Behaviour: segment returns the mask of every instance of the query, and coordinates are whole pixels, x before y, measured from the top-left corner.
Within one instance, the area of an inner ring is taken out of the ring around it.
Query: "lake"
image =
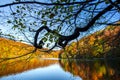
[[[33,60],[20,61],[9,63],[11,64],[6,63],[6,62],[1,64],[2,67],[0,67],[0,80],[120,80],[120,61],[118,60],[87,60],[83,60],[69,59],[71,60],[65,59],[58,60],[56,59],[31,59]]]

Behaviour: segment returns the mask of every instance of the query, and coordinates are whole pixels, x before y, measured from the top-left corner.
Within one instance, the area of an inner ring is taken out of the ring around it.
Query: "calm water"
[[[60,66],[59,64],[52,64],[54,65],[46,66],[48,67],[34,69],[27,71],[17,74],[9,75],[10,76],[5,76],[1,78],[0,79],[1,80],[82,80],[78,77],[74,76],[70,73],[69,72],[65,72]]]
[[[26,64],[22,65],[20,65],[24,63],[23,62],[16,64],[13,65],[13,68],[8,66],[5,68],[1,70],[0,75],[0,80],[120,80],[120,61],[118,60],[113,60],[109,61],[101,60],[90,61],[76,60],[64,60],[66,59],[60,60],[52,60],[46,59],[48,60],[39,60],[37,63],[37,60],[32,61],[30,62],[26,62]],[[32,63],[33,61],[33,65]]]

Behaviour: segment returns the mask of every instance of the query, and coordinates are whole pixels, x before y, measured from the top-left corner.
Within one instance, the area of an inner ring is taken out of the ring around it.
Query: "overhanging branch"
[[[46,31],[51,33],[59,35],[59,36],[58,42],[55,43],[56,47],[57,45],[60,46],[64,48],[67,44],[68,42],[72,40],[77,38],[80,34],[78,30],[78,28],[76,28],[73,34],[68,36],[65,36],[58,33],[53,30],[49,29],[47,26],[43,26],[41,27],[36,31],[34,39],[34,47],[41,49],[43,47],[37,43],[38,41],[38,37],[40,32],[45,29]],[[54,47],[55,47],[55,46],[54,45]]]
[[[103,15],[107,12],[111,10],[113,7],[114,6],[110,5],[109,6],[105,8],[105,9],[100,12],[94,17],[93,18],[84,28],[79,28],[79,32],[83,32],[86,31],[95,24],[96,20],[97,20]]]
[[[37,49],[35,47],[35,49],[30,52],[29,52],[25,54],[23,54],[19,56],[6,58],[0,58],[1,62],[0,60],[0,63],[4,61],[15,59],[23,57],[33,53],[36,52]]]
[[[111,1],[113,0],[109,0],[109,1],[111,4],[112,5],[118,9],[120,12],[120,7],[115,3]],[[120,2],[119,0],[117,1]]]
[[[91,21],[83,28],[79,28],[77,27],[72,35],[67,36],[61,35],[57,33],[55,34],[58,34],[60,36],[58,41],[57,44],[62,47],[64,47],[62,48],[66,47],[67,43],[72,40],[77,38],[80,34],[80,32],[82,32],[86,31],[95,24],[96,20],[97,20],[103,15],[109,11],[115,6],[112,5],[110,5],[108,6],[97,14],[95,17],[93,17]],[[37,39],[40,32],[44,29],[49,32],[54,33],[56,33],[50,29],[46,26],[43,26],[37,30],[34,38],[34,46],[37,48],[42,48],[37,44],[37,40],[39,39]]]
[[[4,7],[9,6],[21,4],[33,4],[46,5],[50,6],[57,5],[61,6],[66,5],[71,5],[78,4],[82,4],[95,1],[96,0],[89,1],[85,0],[87,1],[74,2],[66,3],[47,3],[35,1],[23,1],[10,3],[2,5],[0,5],[0,7]]]

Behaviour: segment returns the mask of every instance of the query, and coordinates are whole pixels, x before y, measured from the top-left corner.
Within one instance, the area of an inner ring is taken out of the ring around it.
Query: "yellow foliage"
[[[84,56],[87,55],[89,55],[93,57],[93,56],[96,57],[104,57],[104,55],[110,53],[108,52],[114,48],[118,48],[119,50],[120,46],[120,39],[119,35],[120,31],[120,27],[118,26],[109,26],[107,27],[103,30],[98,31],[94,33],[82,38],[82,39],[77,42],[74,42],[70,44],[71,45],[66,47],[66,49],[65,47],[66,53],[76,55],[80,54]],[[62,55],[64,55],[63,53]]]
[[[24,54],[29,53],[34,50],[34,47],[30,45],[19,42],[14,41],[3,38],[0,38],[0,42],[1,46],[0,47],[0,58],[10,58],[19,56]],[[51,58],[55,57],[58,58],[58,55],[61,53],[58,51],[59,52],[55,51],[51,51],[51,54],[46,53],[44,52],[40,52],[42,51],[38,50],[34,53],[30,53],[32,54],[36,54],[36,56],[40,56],[41,55],[42,56],[43,55],[48,58],[49,58],[53,57]],[[23,58],[26,58],[31,55],[27,55]]]

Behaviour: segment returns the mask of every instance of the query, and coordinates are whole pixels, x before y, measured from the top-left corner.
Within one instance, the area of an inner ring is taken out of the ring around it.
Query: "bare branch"
[[[37,40],[38,42],[38,37],[40,32],[45,29],[47,32],[51,32],[51,33],[59,35],[59,39],[57,43],[58,45],[64,48],[65,46],[66,48],[67,43],[72,40],[77,38],[80,34],[78,30],[78,28],[76,28],[73,34],[68,36],[60,35],[62,34],[57,33],[54,31],[50,29],[46,26],[43,26],[39,28],[36,32],[34,39],[34,46],[37,48],[41,49],[42,47],[38,45]]]
[[[114,6],[110,5],[108,6],[103,10],[100,12],[94,17],[92,19],[84,28],[79,28],[79,31],[82,32],[87,31],[90,27],[94,25],[96,21],[97,20],[103,15],[112,9],[113,7]]]
[[[54,49],[56,46],[57,48],[57,41],[54,46],[48,50],[40,50],[43,52],[47,52],[48,53]]]
[[[113,0],[109,0],[109,1],[111,4],[112,5],[118,9],[120,12],[120,7],[115,3],[111,1]],[[118,2],[120,2],[119,0]]]
[[[0,7],[4,7],[9,6],[21,4],[33,4],[46,5],[52,6],[55,5],[63,6],[64,5],[71,5],[78,4],[82,4],[95,1],[96,0],[91,0],[93,1],[84,1],[76,2],[64,3],[47,3],[35,1],[27,1],[15,2],[2,5],[0,5]]]
[[[29,26],[29,31],[32,32],[36,32],[38,30],[31,29]]]
[[[36,52],[37,48],[35,48],[35,49],[30,52],[29,52],[25,54],[23,54],[19,56],[7,58],[0,58],[0,60],[3,60],[1,61],[0,62],[0,63],[4,61],[15,59],[26,56],[35,52]]]
[[[32,43],[31,41],[22,30],[21,32],[29,42],[30,43],[33,45],[33,41]]]

